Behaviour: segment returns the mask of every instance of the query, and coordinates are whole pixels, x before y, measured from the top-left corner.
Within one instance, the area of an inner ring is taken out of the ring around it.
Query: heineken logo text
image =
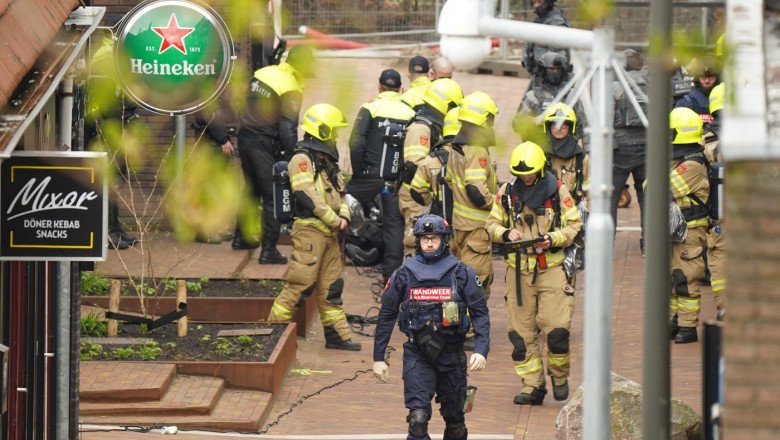
[[[173,64],[159,63],[156,59],[152,62],[145,62],[141,59],[130,59],[131,73],[150,75],[158,75],[193,76],[216,75],[216,68],[215,64],[192,64],[185,60],[180,63]]]

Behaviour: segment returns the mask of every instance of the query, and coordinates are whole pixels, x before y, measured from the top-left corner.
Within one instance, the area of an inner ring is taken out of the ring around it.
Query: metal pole
[[[71,264],[68,260],[57,263],[57,279],[56,320],[57,333],[55,344],[55,398],[54,431],[56,440],[68,440],[70,428],[69,424],[70,412],[70,361],[71,337],[70,333],[71,321],[70,309],[71,281]],[[59,113],[60,117],[60,144],[67,151],[71,150],[72,130],[73,86],[73,75],[67,74],[61,84],[61,93]]]
[[[500,39],[500,55],[502,61],[506,61],[508,57],[508,41],[506,37]],[[500,18],[505,19],[509,18],[509,0],[501,0],[500,13]]]
[[[434,6],[435,10],[435,18],[434,29],[438,29],[439,17],[441,10],[441,4],[440,0],[435,0]]]
[[[613,279],[612,257],[613,253],[614,225],[610,210],[610,202],[613,189],[612,180],[612,130],[614,110],[612,100],[613,75],[611,61],[613,50],[613,33],[611,29],[597,27],[593,34],[592,64],[598,68],[591,83],[593,100],[591,139],[590,183],[587,196],[592,209],[587,222],[588,247],[586,245],[585,289],[584,356],[583,438],[587,440],[601,440],[610,438],[610,416],[611,322]]]
[[[671,74],[667,68],[671,29],[671,0],[657,0],[650,3],[650,40],[649,65],[650,69],[648,115],[649,127],[647,131],[646,166],[648,184],[645,199],[645,243],[646,249],[644,291],[643,376],[642,438],[646,440],[659,440],[668,439],[670,434],[670,388],[669,293],[671,289],[670,270],[670,249],[668,212],[670,200],[669,191],[670,146],[669,141],[669,110],[671,102],[670,89]]]
[[[183,171],[185,150],[186,130],[186,117],[183,115],[176,115],[175,119],[176,147],[176,158],[177,172],[176,176],[177,180],[180,179]]]

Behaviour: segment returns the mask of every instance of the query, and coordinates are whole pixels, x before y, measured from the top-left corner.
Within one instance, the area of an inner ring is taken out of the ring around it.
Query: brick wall
[[[726,235],[729,244],[727,259],[728,277],[727,316],[724,329],[725,381],[725,439],[776,439],[780,434],[780,420],[777,416],[777,409],[780,405],[780,271],[777,266],[780,259],[780,187],[780,161],[730,162],[727,176],[728,220]]]

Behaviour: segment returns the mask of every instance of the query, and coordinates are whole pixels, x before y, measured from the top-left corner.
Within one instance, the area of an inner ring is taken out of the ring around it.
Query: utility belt
[[[702,219],[708,217],[710,212],[709,208],[706,204],[699,205],[693,205],[689,207],[680,209],[686,221],[690,221]]]
[[[445,336],[439,331],[437,326],[433,325],[432,321],[428,321],[420,330],[409,334],[409,343],[415,346],[420,353],[424,356],[426,360],[432,364],[436,363],[441,355],[447,353],[460,353],[464,350],[463,341],[451,342],[445,341]]]

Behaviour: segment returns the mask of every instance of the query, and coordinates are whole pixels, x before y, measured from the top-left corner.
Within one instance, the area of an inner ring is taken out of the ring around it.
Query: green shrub
[[[251,336],[245,335],[241,335],[236,338],[237,341],[240,345],[249,346],[253,344],[254,340]]]
[[[80,361],[88,361],[98,357],[103,354],[103,346],[100,344],[93,343],[86,341],[82,341],[80,349]]]
[[[155,360],[162,352],[162,350],[157,342],[153,341],[144,344],[142,347],[138,348],[137,353],[139,357],[144,360]]]
[[[111,356],[115,359],[127,359],[132,357],[136,354],[135,350],[131,347],[119,347],[114,349]]]
[[[223,337],[218,337],[213,343],[216,351],[219,355],[228,356],[233,354],[238,350],[228,339]]]
[[[91,312],[80,319],[80,331],[82,336],[93,337],[105,337],[107,334],[107,323],[101,321],[99,314]]]
[[[105,295],[109,292],[111,281],[98,275],[93,272],[86,272],[81,272],[81,290],[83,295]]]

